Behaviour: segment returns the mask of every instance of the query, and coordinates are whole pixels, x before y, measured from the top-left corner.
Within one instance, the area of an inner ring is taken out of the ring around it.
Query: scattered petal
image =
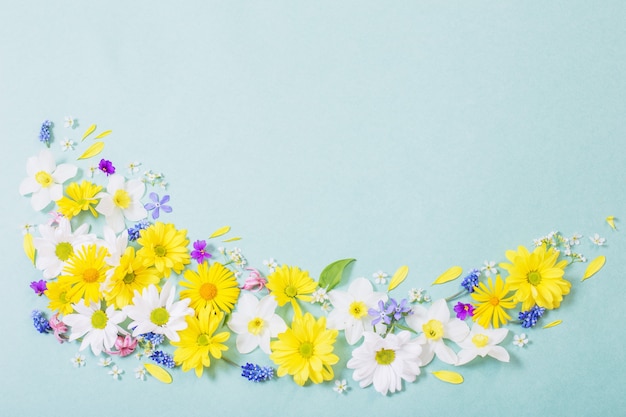
[[[464,380],[461,374],[451,371],[447,371],[443,370],[441,371],[435,371],[431,372],[434,376],[442,381],[452,384],[461,384]]]
[[[96,127],[95,123],[94,125],[93,123],[85,132],[83,135],[81,140],[82,140],[86,139],[89,135],[95,131]]]
[[[145,363],[144,366],[147,371],[155,378],[161,382],[168,384],[172,383],[172,376],[163,368],[161,366],[149,363]]]
[[[211,234],[209,238],[213,238],[221,236],[229,232],[230,230],[230,226],[225,226],[218,229],[214,232]]]
[[[237,241],[243,239],[240,237],[231,237],[233,238],[226,239],[221,242],[225,242],[225,243]]]
[[[431,285],[441,284],[454,280],[459,277],[462,273],[462,268],[458,266],[453,266],[438,277]]]
[[[95,156],[99,154],[104,148],[104,142],[95,142],[77,159],[87,159]]]
[[[557,320],[550,323],[549,323],[542,327],[545,329],[549,328],[554,327],[561,324],[562,322],[562,320]]]
[[[581,281],[583,281],[589,278],[601,270],[604,265],[606,260],[605,256],[601,255],[591,261],[586,269]]]
[[[100,139],[105,137],[112,133],[112,130],[107,130],[97,135],[94,139]]]
[[[406,278],[408,274],[409,270],[408,266],[404,265],[399,268],[398,269],[394,274],[389,284],[388,288],[388,292],[392,290],[401,284]]]
[[[36,251],[35,249],[33,235],[29,233],[28,233],[24,235],[23,245],[24,249],[24,250],[28,258],[30,259],[33,264],[35,264],[35,255]]]
[[[616,220],[615,216],[608,216],[606,219],[606,221],[613,230],[616,230],[615,220]]]

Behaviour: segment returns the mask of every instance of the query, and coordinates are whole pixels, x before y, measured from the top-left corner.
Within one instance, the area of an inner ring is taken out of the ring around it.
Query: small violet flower
[[[404,317],[404,316],[412,314],[413,312],[410,306],[408,306],[408,299],[402,299],[398,305],[397,301],[395,299],[391,298],[389,302],[388,310],[390,314],[393,314],[393,318],[397,321]]]
[[[200,264],[209,259],[212,255],[206,251],[207,244],[205,240],[196,240],[193,244],[194,249],[191,253],[191,257],[195,260]]]
[[[459,302],[454,306],[454,310],[456,314],[456,317],[461,320],[465,320],[468,317],[472,317],[474,312],[474,306],[471,304],[467,303],[467,304],[460,302]]]
[[[30,288],[39,296],[43,295],[47,288],[47,285],[45,280],[40,280],[38,281],[34,281],[30,283]]]
[[[46,120],[42,123],[39,134],[39,138],[40,142],[45,143],[47,147],[50,147],[50,142],[52,138],[52,135],[51,128],[53,124],[50,120]]]
[[[382,321],[385,325],[391,324],[391,317],[388,316],[393,312],[389,308],[385,306],[385,303],[381,300],[379,300],[378,305],[378,309],[370,308],[367,313],[374,318],[371,324],[375,326]]]
[[[247,268],[245,269],[251,272],[241,288],[245,290],[257,292],[263,289],[267,285],[267,280],[263,277],[261,275],[259,271],[253,268]]]
[[[274,370],[270,367],[262,367],[256,364],[246,363],[245,365],[241,366],[242,370],[241,376],[246,377],[249,381],[258,382],[263,382],[272,379],[274,375]]]
[[[115,172],[115,168],[110,160],[101,159],[97,168],[108,176],[114,174]]]
[[[159,218],[160,210],[162,210],[167,213],[173,212],[171,206],[164,204],[170,201],[170,196],[166,195],[160,200],[158,194],[151,192],[149,196],[153,203],[146,203],[144,206],[145,210],[152,211],[152,218],[155,219]]]

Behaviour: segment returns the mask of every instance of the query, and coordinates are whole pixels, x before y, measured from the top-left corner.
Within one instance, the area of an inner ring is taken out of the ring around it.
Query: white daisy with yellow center
[[[270,339],[276,337],[287,329],[286,324],[282,318],[275,313],[278,304],[272,295],[268,295],[259,300],[256,296],[248,293],[244,293],[239,298],[237,311],[233,312],[231,319],[228,323],[228,327],[237,334],[236,345],[238,351],[243,354],[251,352],[258,346],[261,350],[267,354],[271,354],[270,345]]]
[[[142,181],[137,179],[126,181],[123,175],[115,174],[109,177],[109,182],[105,192],[100,193],[95,197],[100,198],[100,203],[96,206],[96,210],[104,215],[108,224],[116,233],[122,231],[125,227],[125,219],[134,222],[138,221],[147,217],[147,212],[140,200],[143,196],[145,192],[145,185]]]
[[[61,321],[71,327],[70,342],[82,337],[82,342],[79,350],[83,350],[89,345],[93,353],[97,356],[103,351],[110,351],[113,347],[117,339],[118,332],[123,333],[127,333],[118,325],[126,319],[126,314],[110,306],[105,310],[101,309],[99,303],[91,303],[88,307],[82,302],[73,305],[74,310],[78,313],[65,315]]]

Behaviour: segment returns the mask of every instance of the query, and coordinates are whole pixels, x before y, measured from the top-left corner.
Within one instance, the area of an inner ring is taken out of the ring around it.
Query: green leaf
[[[357,260],[350,258],[336,261],[326,266],[320,275],[319,282],[319,286],[326,289],[328,291],[332,290],[335,287],[340,283],[344,269],[351,263]]]

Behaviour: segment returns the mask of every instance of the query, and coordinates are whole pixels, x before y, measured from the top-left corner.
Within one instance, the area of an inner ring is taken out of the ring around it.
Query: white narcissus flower
[[[420,373],[421,360],[420,355],[422,348],[417,339],[410,339],[411,333],[407,331],[402,331],[397,334],[390,333],[384,337],[372,332],[365,332],[363,344],[352,351],[352,357],[347,364],[347,368],[354,369],[353,379],[358,382],[361,388],[366,387],[373,383],[375,390],[386,396],[388,392],[394,392],[402,389],[402,380],[413,382]]]
[[[78,250],[81,246],[96,243],[97,239],[95,235],[86,233],[89,231],[89,224],[83,224],[72,233],[70,221],[66,218],[59,218],[58,222],[58,226],[46,225],[40,225],[38,229],[41,236],[34,238],[33,242],[37,251],[36,264],[36,268],[43,271],[43,276],[46,280],[54,278],[60,274],[70,256]]]
[[[135,289],[132,305],[125,306],[124,310],[130,319],[135,320],[129,324],[128,328],[134,328],[132,335],[134,337],[151,332],[164,335],[169,339],[176,342],[180,340],[178,332],[187,328],[186,316],[193,315],[194,311],[192,308],[188,307],[191,299],[187,298],[174,303],[175,295],[175,289],[172,279],[168,280],[159,293],[155,285],[151,285],[143,289],[141,294]]]
[[[328,316],[327,327],[331,329],[344,330],[346,339],[349,344],[353,345],[359,341],[365,331],[373,331],[372,321],[373,317],[369,316],[368,312],[370,308],[376,308],[379,301],[387,302],[387,294],[373,291],[373,287],[370,281],[364,278],[357,278],[351,284],[347,292],[337,290],[333,290],[328,293],[328,297],[333,305],[333,309]]]
[[[456,365],[463,365],[469,362],[479,355],[482,357],[488,355],[502,362],[509,362],[510,357],[507,351],[502,347],[497,345],[502,342],[508,333],[508,329],[503,328],[493,329],[492,328],[486,329],[475,322],[468,336],[458,344],[462,349],[458,354],[458,361]]]
[[[107,271],[107,278],[113,275],[115,267],[116,267],[120,264],[120,260],[125,251],[128,246],[128,231],[124,230],[119,236],[116,235],[112,228],[108,226],[104,226],[103,229],[104,245],[108,251],[108,255],[105,259],[106,264],[113,267]]]
[[[140,200],[143,196],[145,192],[145,184],[137,179],[126,182],[124,176],[117,174],[110,176],[108,185],[105,192],[100,193],[95,197],[100,199],[100,203],[96,206],[96,210],[104,215],[108,224],[116,233],[122,231],[125,227],[125,219],[134,222],[138,221],[147,217],[147,212]]]
[[[92,351],[97,357],[103,350],[108,351],[114,346],[118,333],[127,333],[118,325],[126,319],[126,314],[120,310],[115,310],[114,306],[109,306],[105,311],[101,310],[99,304],[93,302],[88,306],[82,303],[74,304],[73,308],[78,313],[65,315],[61,321],[71,327],[70,342],[82,337],[82,342],[79,350],[83,350],[90,345]]]
[[[431,362],[435,354],[442,361],[452,365],[456,364],[458,359],[456,354],[450,347],[446,346],[443,339],[448,339],[458,343],[465,339],[470,331],[468,325],[457,318],[450,318],[450,311],[445,299],[439,299],[432,303],[431,307],[427,310],[421,306],[414,307],[414,314],[406,317],[405,319],[408,325],[413,329],[423,333],[416,338],[423,346],[422,356],[421,358],[424,366]]]
[[[270,345],[270,338],[277,337],[279,333],[286,331],[287,327],[283,319],[274,312],[278,305],[272,295],[268,295],[259,300],[252,294],[244,293],[239,298],[237,311],[233,312],[230,320],[227,325],[233,332],[237,333],[236,346],[238,351],[243,354],[251,352],[258,346],[267,354],[271,354]]]
[[[77,174],[77,167],[70,164],[61,164],[57,166],[52,152],[46,149],[41,151],[38,156],[28,157],[26,168],[28,177],[23,180],[18,188],[21,195],[26,195],[31,194],[31,204],[34,210],[39,211],[44,209],[53,201],[57,201],[63,197],[63,191],[62,184]]]

